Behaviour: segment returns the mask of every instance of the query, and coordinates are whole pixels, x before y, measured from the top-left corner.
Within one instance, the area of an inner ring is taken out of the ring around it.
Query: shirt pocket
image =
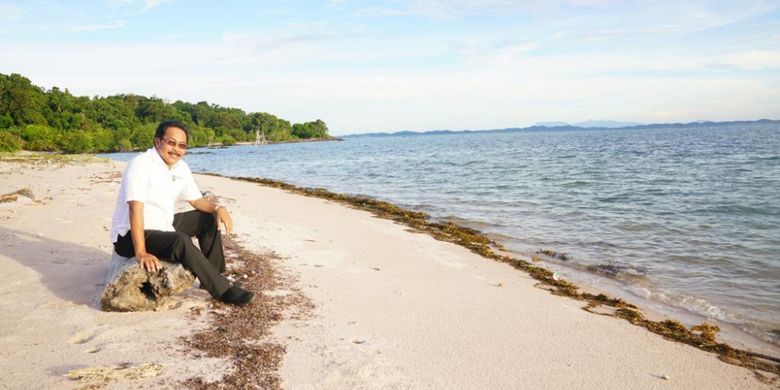
[[[171,190],[173,193],[173,195],[177,200],[182,198],[182,194],[186,184],[186,181],[184,176],[180,174],[173,174],[171,177]]]
[[[148,193],[150,198],[156,203],[162,206],[166,205],[166,204],[175,200],[177,194],[175,191],[172,176],[169,172],[161,172],[161,173],[153,175],[149,181],[149,189]]]

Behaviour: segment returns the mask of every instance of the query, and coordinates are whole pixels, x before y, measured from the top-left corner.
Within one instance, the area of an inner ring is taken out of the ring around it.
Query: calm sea
[[[517,253],[529,256],[542,248],[566,254],[566,260],[548,259],[547,264],[571,280],[618,290],[625,295],[679,311],[732,324],[777,345],[780,334],[780,126],[763,124],[691,128],[508,133],[479,133],[393,137],[349,138],[342,142],[304,143],[191,150],[186,158],[193,171],[272,178],[307,187],[323,187],[336,192],[369,195],[429,213],[436,219],[449,219],[487,232]],[[108,156],[125,161],[133,155],[113,154]]]

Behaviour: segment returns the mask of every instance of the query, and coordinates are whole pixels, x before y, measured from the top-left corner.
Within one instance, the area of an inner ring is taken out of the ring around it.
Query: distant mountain
[[[572,125],[566,122],[559,121],[543,122],[536,123],[533,127],[566,127],[568,126],[584,128],[620,128],[641,125],[640,123],[628,122],[621,122],[609,120],[587,120],[589,121],[579,122]]]
[[[685,123],[641,124],[624,122],[606,121],[589,121],[578,123],[576,126],[570,125],[565,122],[544,122],[538,123],[530,127],[520,128],[511,128],[484,130],[437,130],[420,132],[416,131],[382,132],[378,133],[353,134],[342,136],[342,138],[373,137],[402,136],[441,135],[445,134],[480,133],[500,133],[523,132],[580,131],[589,130],[628,130],[675,128],[695,128],[737,125],[766,124],[775,124],[780,125],[780,120],[761,119],[754,121],[730,121],[722,122],[700,121]]]
[[[622,128],[641,125],[641,123],[625,122],[621,122],[609,120],[587,120],[589,121],[580,122],[575,124],[574,127],[591,128]]]
[[[551,122],[539,122],[533,125],[535,127],[560,127],[571,126],[570,124],[566,122],[557,121],[553,121]]]

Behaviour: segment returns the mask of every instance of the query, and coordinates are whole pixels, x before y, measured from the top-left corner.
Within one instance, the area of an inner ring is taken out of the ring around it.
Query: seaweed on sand
[[[244,250],[228,236],[224,236],[224,243],[227,257],[237,253],[240,260],[230,264],[227,274],[256,294],[254,300],[245,306],[239,307],[223,304],[215,301],[214,306],[216,310],[211,311],[211,327],[182,340],[186,345],[210,357],[229,358],[233,364],[233,369],[218,382],[208,382],[200,377],[190,378],[182,384],[187,388],[196,389],[237,388],[252,388],[275,389],[282,388],[278,372],[285,350],[283,345],[267,339],[271,327],[285,317],[300,318],[306,317],[313,306],[298,290],[292,287],[295,281],[281,274],[273,267],[271,255],[260,255]],[[291,290],[290,294],[269,296],[261,292],[279,289]]]
[[[305,188],[270,179],[246,177],[231,177],[234,179],[282,189],[295,193],[339,202],[353,207],[371,212],[378,217],[389,219],[406,225],[415,231],[427,233],[440,240],[458,244],[484,257],[505,263],[515,268],[526,272],[552,293],[586,302],[584,309],[602,305],[616,309],[613,316],[624,319],[635,325],[643,327],[668,339],[687,344],[709,352],[717,353],[720,359],[729,363],[780,376],[780,359],[774,357],[737,349],[726,344],[715,342],[715,336],[719,328],[705,323],[689,329],[678,322],[670,320],[654,321],[647,319],[636,306],[618,298],[610,297],[604,294],[595,294],[579,291],[579,287],[563,279],[553,277],[553,271],[534,265],[528,261],[503,254],[503,247],[477,230],[450,222],[442,223],[431,221],[429,216],[424,213],[405,209],[391,203],[362,196],[354,196],[336,193],[320,188]],[[210,174],[214,176],[226,177],[218,174]]]

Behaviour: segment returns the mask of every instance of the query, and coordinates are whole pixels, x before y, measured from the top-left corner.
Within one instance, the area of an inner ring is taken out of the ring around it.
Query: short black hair
[[[158,138],[162,139],[165,135],[167,129],[171,127],[179,128],[183,130],[187,138],[188,143],[190,136],[190,132],[186,125],[180,121],[170,120],[163,120],[158,126],[155,133],[155,138]]]

